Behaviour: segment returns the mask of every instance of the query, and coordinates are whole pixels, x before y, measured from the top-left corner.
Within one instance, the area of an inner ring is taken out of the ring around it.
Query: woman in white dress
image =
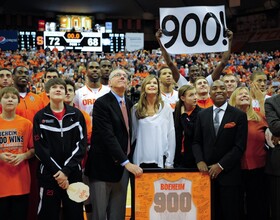
[[[137,104],[135,104],[132,110],[132,123],[133,127],[132,136],[132,144],[135,140],[136,142],[133,158],[134,163],[141,166],[143,168],[173,168],[173,163],[175,151],[175,135],[174,122],[171,105],[164,104],[161,98],[160,87],[158,78],[153,75],[150,75],[143,80],[141,87],[141,91],[140,98]]]

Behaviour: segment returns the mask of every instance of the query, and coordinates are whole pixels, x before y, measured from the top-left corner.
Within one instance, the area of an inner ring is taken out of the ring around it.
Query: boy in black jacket
[[[38,220],[58,220],[61,204],[63,205],[63,213],[64,219],[71,220],[83,220],[83,210],[82,203],[76,203],[69,199],[66,190],[71,183],[82,181],[82,177],[81,162],[85,154],[87,143],[86,123],[83,114],[77,108],[64,104],[64,100],[66,92],[66,84],[61,78],[56,78],[48,81],[45,87],[46,92],[50,99],[50,103],[36,114],[34,118],[33,138],[34,138],[35,155],[37,156],[41,163],[38,176],[40,188],[40,201],[38,209]]]

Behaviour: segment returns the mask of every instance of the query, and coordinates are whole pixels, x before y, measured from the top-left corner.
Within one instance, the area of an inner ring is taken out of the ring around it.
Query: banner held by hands
[[[227,40],[226,35],[225,6],[194,6],[192,7],[162,8],[160,8],[160,26],[163,32],[161,40],[168,53],[174,54],[193,53],[197,53],[220,52],[228,50],[228,38]]]

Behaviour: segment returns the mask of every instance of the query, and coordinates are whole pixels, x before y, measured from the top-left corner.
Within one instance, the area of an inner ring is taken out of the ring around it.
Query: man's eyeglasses
[[[127,79],[128,77],[128,75],[124,73],[117,73],[115,74],[110,76],[110,80],[111,79],[115,77],[123,77]]]

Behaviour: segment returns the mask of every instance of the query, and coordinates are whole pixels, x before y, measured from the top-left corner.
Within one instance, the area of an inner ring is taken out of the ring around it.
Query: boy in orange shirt
[[[23,220],[27,220],[28,200],[28,195],[30,192],[30,185],[31,181],[28,160],[29,159],[34,156],[32,133],[32,123],[28,120],[16,114],[16,108],[19,102],[20,98],[18,91],[13,87],[6,87],[0,90],[0,100],[2,107],[2,112],[0,115],[0,190],[0,207],[1,219]]]

